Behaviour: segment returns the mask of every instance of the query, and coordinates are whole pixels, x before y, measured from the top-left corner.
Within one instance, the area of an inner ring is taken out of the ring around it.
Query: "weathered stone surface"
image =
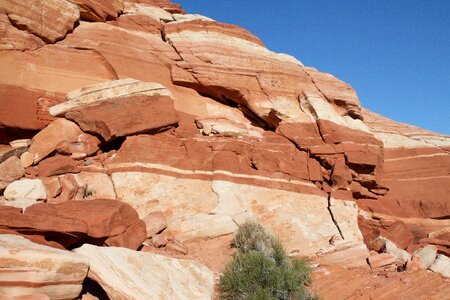
[[[12,201],[18,199],[24,199],[43,200],[47,198],[46,190],[41,180],[37,179],[24,179],[15,181],[8,185],[4,192],[5,199]]]
[[[38,37],[47,43],[52,43],[65,37],[68,32],[72,31],[75,22],[79,20],[80,14],[76,6],[67,1],[55,0],[42,1],[36,0],[31,0],[26,3],[26,6],[23,2],[16,0],[6,0],[2,2],[2,7],[8,16],[9,19],[15,27],[28,32]]]
[[[59,196],[55,199],[50,202],[61,202],[73,200],[80,200],[84,199],[87,195],[86,188],[86,182],[82,181],[78,174],[65,174],[59,177],[59,181],[61,186],[61,190]]]
[[[0,41],[0,50],[17,50],[21,51],[26,50],[33,50],[42,46],[46,43],[40,39],[40,38],[32,34],[14,27],[14,26],[9,19],[7,14],[3,11],[0,11],[0,36],[2,37]]]
[[[328,211],[328,201],[325,196],[309,195],[217,180],[211,182],[195,179],[183,179],[170,176],[136,172],[118,172],[111,175],[118,197],[133,206],[139,213],[143,217],[152,211],[157,210],[164,212],[168,219],[168,230],[173,230],[176,235],[184,241],[196,238],[214,237],[230,233],[237,229],[234,221],[241,222],[248,218],[254,218],[284,240],[289,252],[301,254],[310,254],[321,250],[332,249],[341,246],[361,243],[362,238],[357,227],[356,206],[337,203],[333,208],[341,218],[336,221],[342,223],[344,238],[335,245],[330,245],[330,239],[334,236],[341,236]],[[346,213],[355,218],[342,218]],[[282,226],[287,222],[294,222],[288,227]]]
[[[64,95],[68,92],[89,85],[118,78],[99,53],[89,50],[79,50],[52,44],[50,47],[44,47],[34,51],[3,51],[0,60],[1,67],[0,72],[0,103],[3,108],[0,112],[1,119],[4,120],[6,128],[19,129],[41,129],[53,120],[48,111],[49,107],[64,101]]]
[[[392,255],[388,253],[382,253],[380,254],[372,255],[368,257],[368,262],[372,269],[378,268],[381,267],[386,267],[390,265],[394,265],[397,261],[395,257]]]
[[[123,5],[122,0],[67,0],[76,5],[80,12],[80,16],[82,20],[92,21],[97,22],[105,21],[110,19],[114,19],[118,17],[119,13],[121,13],[123,9]]]
[[[128,205],[119,201],[113,200],[91,200],[87,201],[72,201],[55,204],[43,203],[30,206],[23,214],[18,210],[4,209],[0,210],[0,227],[14,230],[24,235],[41,235],[50,240],[55,241],[68,248],[79,243],[83,243],[87,240],[91,243],[95,243],[100,245],[104,244],[137,249],[146,238],[146,234],[145,223],[139,219],[137,213]]]
[[[54,116],[61,116],[70,110],[88,105],[99,104],[105,100],[116,99],[133,96],[171,96],[171,92],[161,84],[153,82],[144,82],[134,79],[129,78],[103,82],[99,84],[86,86],[80,89],[71,92],[66,95],[67,101],[59,104],[50,108],[49,112]]]
[[[24,211],[29,207],[35,204],[36,204],[37,200],[35,199],[30,199],[24,198],[26,199],[15,199],[14,201],[10,201],[1,199],[0,202],[0,206],[9,206],[19,208],[23,210]]]
[[[42,245],[36,244],[18,235],[6,235],[2,234],[0,237],[0,267],[2,270],[0,277],[0,294],[6,297],[25,296],[40,293],[46,294],[52,299],[70,299],[78,297],[82,288],[82,283],[86,277],[89,266],[88,258],[82,255]]]
[[[214,290],[214,277],[213,272],[203,265],[197,262],[172,258],[145,252],[138,252],[114,247],[104,248],[88,245],[84,245],[73,251],[89,257],[90,265],[88,276],[99,283],[111,299],[150,299],[154,298],[169,299],[212,299]]]
[[[418,260],[420,268],[425,270],[426,269],[427,269],[432,265],[436,258],[437,254],[437,248],[432,245],[428,245],[418,250],[413,253],[413,260],[416,259]]]
[[[77,123],[83,131],[99,135],[106,141],[119,137],[144,133],[155,132],[172,127],[178,123],[178,118],[175,110],[173,106],[173,101],[170,97],[164,96],[132,96],[124,98],[105,100],[98,104],[87,106],[80,108],[74,108],[64,114],[66,118]]]
[[[19,158],[15,156],[13,156],[4,161],[4,162],[0,163],[0,191],[4,190],[8,184],[20,178],[24,175],[24,168]]]
[[[100,141],[95,137],[91,135],[87,134],[80,134],[76,139],[72,140],[66,140],[59,143],[56,147],[57,152],[60,153],[69,155],[73,156],[80,155],[89,156],[95,153],[99,148]]]
[[[293,57],[268,51],[257,37],[237,26],[222,24],[203,16],[183,15],[180,7],[165,0],[52,0],[38,5],[49,6],[59,1],[80,11],[80,20],[71,34],[65,19],[46,21],[36,31],[52,27],[59,35],[57,44],[48,44],[12,19],[0,8],[0,49],[25,51],[3,51],[0,57],[0,140],[5,143],[30,137],[59,117],[78,111],[77,121],[89,123],[91,130],[109,142],[100,144],[98,139],[77,129],[78,135],[58,130],[48,139],[59,144],[45,145],[37,158],[31,151],[39,147],[33,142],[30,150],[0,146],[0,162],[12,156],[20,157],[27,178],[68,172],[70,168],[59,168],[47,173],[43,167],[55,153],[70,156],[83,171],[77,174],[61,174],[44,180],[49,203],[84,199],[80,207],[88,206],[92,198],[122,199],[134,207],[142,218],[151,212],[160,211],[167,217],[165,248],[147,247],[176,256],[190,257],[206,263],[219,273],[232,252],[225,241],[242,221],[250,218],[262,223],[271,232],[281,237],[291,255],[317,255],[328,267],[335,263],[364,269],[359,279],[353,270],[329,275],[337,281],[321,287],[324,291],[335,290],[331,297],[388,299],[400,294],[412,299],[428,294],[442,299],[449,294],[439,275],[418,271],[394,273],[390,270],[369,270],[366,261],[369,252],[362,242],[360,229],[366,242],[381,241],[377,251],[386,251],[395,256],[401,269],[414,251],[428,244],[434,245],[440,254],[450,255],[450,237],[444,230],[449,227],[450,138],[389,120],[363,109],[354,90],[348,85],[333,76],[303,65]],[[92,237],[84,221],[54,215],[57,210],[46,207],[38,218],[27,217],[27,213],[11,212],[12,207],[2,207],[0,213],[12,232],[70,248],[89,240],[99,245],[131,245],[134,250],[147,237],[143,222],[111,228],[107,237]],[[171,129],[159,133],[153,122],[164,119],[166,108],[172,113]],[[153,110],[146,102],[150,99],[170,98],[174,103]],[[38,10],[21,11],[30,17],[26,20],[40,20]],[[349,278],[348,288],[336,289],[344,282],[341,276]],[[408,279],[425,291],[407,285]],[[360,207],[359,230],[356,223],[357,212]],[[17,201],[14,205],[24,208],[26,203]],[[63,14],[68,11],[61,10],[50,15]],[[41,171],[35,165],[41,161]]]
[[[378,238],[382,240],[385,242],[385,251],[390,254],[394,256],[398,260],[404,264],[411,260],[411,254],[410,254],[406,251],[402,249],[397,247],[393,242],[388,239],[382,237]]]
[[[38,172],[40,176],[51,177],[49,176],[59,175],[67,173],[76,173],[80,172],[79,166],[77,165],[76,161],[71,158],[66,156],[57,155],[52,157],[45,159],[39,162],[38,167]]]
[[[395,299],[400,297],[407,299],[445,299],[450,291],[450,288],[447,281],[438,274],[434,274],[428,271],[421,270],[412,272],[387,272],[383,268],[377,269],[346,268],[338,265],[321,267],[320,266],[313,271],[311,290],[320,295],[321,299],[327,300],[340,299],[356,299],[361,300],[369,298],[376,299]]]
[[[325,266],[333,265],[337,265],[352,268],[356,267],[361,268],[368,268],[367,261],[368,256],[369,258],[369,252],[366,246],[367,245],[361,244],[334,251],[329,252],[324,255],[319,257],[314,260],[321,265],[327,265]]]
[[[36,163],[38,162],[54,151],[60,143],[67,142],[76,142],[79,136],[83,134],[79,127],[74,123],[65,119],[56,119],[43,130],[33,137],[32,142],[28,150],[33,156],[33,162]]]
[[[9,145],[6,145],[0,144],[0,163],[2,163],[12,156],[20,157],[26,150],[26,148],[14,148]]]
[[[448,200],[448,195],[450,191],[450,178],[448,174],[450,163],[450,157],[445,149],[449,147],[450,141],[449,137],[408,125],[395,122],[367,110],[363,110],[364,120],[376,137],[384,142],[384,159],[382,172],[379,173],[379,179],[389,188],[389,192],[378,203],[366,203],[372,211],[404,217],[417,218],[421,217],[430,218],[439,218],[449,214],[450,208]]]
[[[83,198],[87,200],[98,199],[109,199],[113,200],[117,198],[115,192],[114,187],[110,178],[107,174],[94,172],[82,172],[78,174],[78,175],[82,182],[86,184],[85,194],[84,192]]]
[[[27,147],[31,144],[31,140],[29,139],[20,139],[18,140],[14,140],[9,143],[13,148],[20,148]]]
[[[167,223],[166,218],[162,212],[156,211],[150,213],[142,219],[146,225],[147,237],[148,238],[150,238],[154,236],[162,231],[166,228],[167,228]]]
[[[434,272],[438,273],[447,278],[449,278],[450,276],[450,259],[446,256],[439,254],[436,257],[435,261],[430,265],[429,269]]]

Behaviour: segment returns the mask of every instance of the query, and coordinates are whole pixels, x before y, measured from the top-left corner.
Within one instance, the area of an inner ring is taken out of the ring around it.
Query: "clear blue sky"
[[[355,0],[349,1],[323,0],[172,0],[182,5],[188,13],[197,13],[208,16],[218,21],[240,25],[258,36],[270,50],[293,55],[305,64],[333,74],[352,85],[356,90],[364,107],[400,122],[407,123],[445,134],[450,135],[450,0]]]

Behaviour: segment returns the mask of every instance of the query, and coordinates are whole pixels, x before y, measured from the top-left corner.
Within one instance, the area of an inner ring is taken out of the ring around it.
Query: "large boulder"
[[[0,234],[0,268],[2,271],[0,274],[0,293],[2,297],[10,297],[29,296],[34,294],[41,293],[48,295],[52,299],[73,299],[79,296],[82,289],[82,284],[87,274],[89,266],[89,262],[88,258],[82,255],[34,243],[18,235]]]
[[[39,235],[44,236],[47,240],[54,241],[68,248],[81,244],[87,241],[95,244],[125,247],[133,249],[137,249],[147,237],[145,223],[138,216],[135,210],[125,203],[114,200],[100,200],[78,201],[72,201],[54,204],[46,203],[36,204],[27,208],[24,213],[12,209],[0,211],[0,228],[8,228],[24,235]]]
[[[24,175],[24,168],[19,158],[15,156],[13,156],[3,161],[5,162],[0,163],[0,192],[10,183],[20,178]]]
[[[177,259],[146,252],[139,252],[113,247],[103,248],[85,244],[81,247],[73,250],[76,253],[89,257],[90,265],[88,277],[98,282],[111,299],[123,300],[130,299],[136,300],[143,299],[212,299],[214,291],[214,273],[205,266],[195,261]]]
[[[79,141],[81,136],[85,135],[76,124],[65,119],[61,118],[62,119],[57,119],[51,123],[43,130],[33,137],[31,144],[28,150],[33,156],[33,164],[37,163],[44,158],[57,149],[60,144],[65,143],[75,143]],[[87,154],[91,154],[99,148],[93,146],[85,147],[91,151],[83,150],[79,151]]]
[[[102,101],[96,104],[72,109],[64,114],[66,118],[77,123],[83,131],[99,135],[106,141],[119,137],[144,133],[158,132],[160,130],[170,128],[178,123],[178,118],[171,98],[166,96],[131,96],[131,97],[111,99]]]

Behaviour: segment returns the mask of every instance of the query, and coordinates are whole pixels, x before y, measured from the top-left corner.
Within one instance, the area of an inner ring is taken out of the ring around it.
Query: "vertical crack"
[[[331,207],[331,196],[329,193],[328,198],[328,206],[327,208],[330,214],[331,218],[337,229],[341,238],[344,240],[344,236],[341,229],[340,229],[339,225],[334,216]]]

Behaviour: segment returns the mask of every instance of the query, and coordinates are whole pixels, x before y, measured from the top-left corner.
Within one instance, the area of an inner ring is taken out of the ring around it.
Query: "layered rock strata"
[[[437,253],[426,268],[444,275],[449,251],[450,137],[395,122],[364,109],[353,87],[333,76],[306,65],[291,56],[269,51],[257,37],[237,26],[220,23],[204,16],[187,14],[177,5],[165,0],[68,0],[32,1],[26,6],[15,0],[0,3],[0,152],[1,232],[23,236],[35,242],[55,247],[71,249],[86,244],[113,246],[191,256],[220,273],[226,258],[214,261],[212,251],[231,254],[227,249],[231,236],[243,220],[255,219],[281,238],[291,256],[310,256],[338,277],[354,279],[353,292],[342,291],[342,297],[354,297],[363,283],[357,280],[358,274],[331,266],[337,264],[359,269],[368,277],[381,268],[393,278],[374,282],[371,296],[390,297],[390,292],[376,286],[376,282],[388,282],[397,287],[404,278],[396,272],[414,263],[411,254],[431,246]],[[104,283],[107,294],[129,296],[134,287],[127,286],[116,290],[110,285],[124,278],[108,278],[102,269],[90,277]],[[418,285],[429,280],[436,289],[436,297],[445,294],[447,282],[416,269],[410,278]],[[97,264],[112,250],[84,246]],[[165,225],[156,229],[140,220],[157,212]],[[209,285],[201,287],[196,297],[212,297]],[[422,295],[412,288],[403,286],[394,291]],[[141,253],[113,254],[133,261]],[[137,270],[132,266],[134,277],[156,269]],[[318,290],[327,295],[330,285],[317,285]],[[148,258],[157,266],[164,258]]]

